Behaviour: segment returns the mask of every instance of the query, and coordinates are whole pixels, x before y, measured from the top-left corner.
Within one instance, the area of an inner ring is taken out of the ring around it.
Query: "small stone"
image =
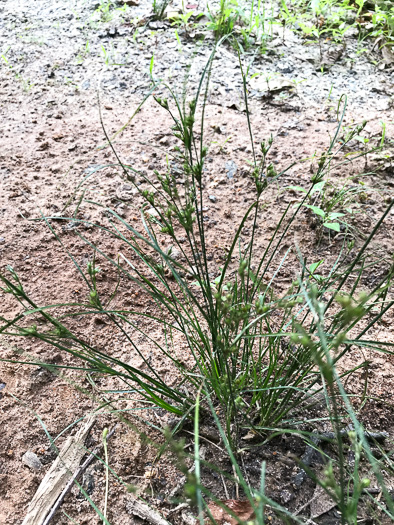
[[[162,30],[166,29],[167,25],[163,22],[156,20],[158,21],[155,21],[149,22],[148,27],[155,30]]]
[[[211,127],[215,132],[219,134],[223,134],[225,131],[223,127],[217,124],[212,124]]]
[[[198,276],[198,271],[196,266],[191,266],[190,270],[187,274],[187,279],[192,280],[192,279],[196,279]]]
[[[4,244],[6,241],[4,237],[0,237],[0,244]]]
[[[116,196],[121,200],[125,201],[129,201],[133,199],[133,196],[137,194],[138,193],[138,189],[129,184],[125,184],[118,188],[116,192]]]
[[[36,149],[39,151],[43,151],[49,148],[49,144],[48,142],[44,142]]]
[[[125,204],[123,203],[116,207],[117,214],[121,217],[125,217],[126,213]]]
[[[228,180],[233,178],[237,171],[237,164],[233,161],[230,161],[226,162],[225,167]]]
[[[27,451],[22,457],[22,462],[26,465],[33,470],[38,471],[42,468],[42,464],[40,460],[36,454],[30,451]]]
[[[151,208],[147,210],[147,212],[150,216],[155,217],[159,217],[159,213],[153,208]]]
[[[162,146],[167,146],[169,145],[169,141],[168,137],[165,136],[163,137],[159,140],[159,144]]]
[[[216,196],[212,195],[209,195],[209,199],[210,201],[215,203],[217,200]]]
[[[288,503],[294,499],[294,497],[293,493],[286,489],[285,489],[281,491],[280,496],[283,503]]]
[[[174,246],[170,246],[165,249],[165,253],[169,256],[172,258],[170,259],[176,260],[180,258],[181,252],[173,247]]]

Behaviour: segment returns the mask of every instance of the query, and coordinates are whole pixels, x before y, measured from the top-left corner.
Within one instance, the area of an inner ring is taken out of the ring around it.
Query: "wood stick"
[[[94,449],[94,450],[86,459],[82,465],[76,470],[66,485],[59,497],[56,501],[53,506],[42,525],[48,525],[63,502],[66,496],[71,489],[74,483],[77,479],[97,457],[98,453],[102,450],[104,444],[101,444]],[[108,440],[115,432],[116,424],[108,434],[106,438]]]
[[[127,509],[128,511],[146,521],[152,525],[172,525],[167,520],[160,515],[158,511],[155,510],[149,506],[133,498],[127,505]]]
[[[64,485],[78,466],[86,451],[84,447],[84,443],[88,435],[96,420],[96,414],[91,414],[87,419],[85,423],[74,436],[69,436],[66,440],[58,456],[49,470],[43,479],[28,507],[27,513],[22,525],[42,525],[48,513],[58,498],[62,491]]]

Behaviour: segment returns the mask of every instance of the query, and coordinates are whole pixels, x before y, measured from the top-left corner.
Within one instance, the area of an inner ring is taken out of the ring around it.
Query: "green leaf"
[[[289,11],[285,1],[283,0],[282,1],[282,7],[284,11],[287,15],[289,17],[291,17],[291,15]]]
[[[326,215],[324,211],[320,208],[316,206],[304,204],[304,206],[312,210],[315,214],[324,218]]]
[[[307,193],[307,190],[299,186],[289,186],[285,189],[292,189],[296,191],[301,191],[305,193]]]
[[[338,223],[328,223],[326,222],[322,225],[337,232],[340,232],[340,224]]]
[[[310,265],[309,266],[309,270],[311,274],[324,262],[324,259],[323,259],[319,261]]]
[[[311,194],[318,192],[321,192],[323,190],[324,186],[326,183],[326,181],[322,181],[314,185],[310,193]]]
[[[329,213],[328,218],[330,220],[334,220],[338,218],[342,217],[346,214],[342,213],[334,212],[333,213]]]
[[[359,135],[357,135],[353,138],[356,140],[360,142],[365,144],[369,142],[369,139],[366,138]]]
[[[154,54],[153,54],[150,61],[150,76],[152,76],[154,63]]]

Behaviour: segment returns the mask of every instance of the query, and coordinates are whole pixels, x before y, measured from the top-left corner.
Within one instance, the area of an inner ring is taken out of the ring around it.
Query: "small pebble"
[[[216,196],[212,195],[209,195],[209,198],[211,202],[216,202],[217,200]]]
[[[163,137],[159,140],[159,144],[162,146],[167,146],[169,145],[169,141],[168,137],[165,136]]]
[[[169,246],[169,247],[165,249],[165,253],[175,260],[180,258],[179,257],[181,256],[181,252],[173,247],[174,246]]]
[[[22,457],[22,462],[26,465],[33,470],[38,471],[42,468],[42,464],[40,460],[36,454],[30,451],[27,451]]]
[[[237,171],[237,164],[233,161],[229,160],[231,161],[226,162],[225,166],[227,177],[228,179],[232,179],[236,173]]]
[[[153,217],[159,217],[159,213],[153,208],[151,208],[147,210],[147,214],[148,214]]]

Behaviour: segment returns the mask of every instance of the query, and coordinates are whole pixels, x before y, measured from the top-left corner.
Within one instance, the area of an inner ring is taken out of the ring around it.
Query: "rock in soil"
[[[35,471],[37,471],[41,470],[42,466],[42,464],[40,460],[36,454],[30,451],[27,451],[22,457],[22,462],[30,468]]]

